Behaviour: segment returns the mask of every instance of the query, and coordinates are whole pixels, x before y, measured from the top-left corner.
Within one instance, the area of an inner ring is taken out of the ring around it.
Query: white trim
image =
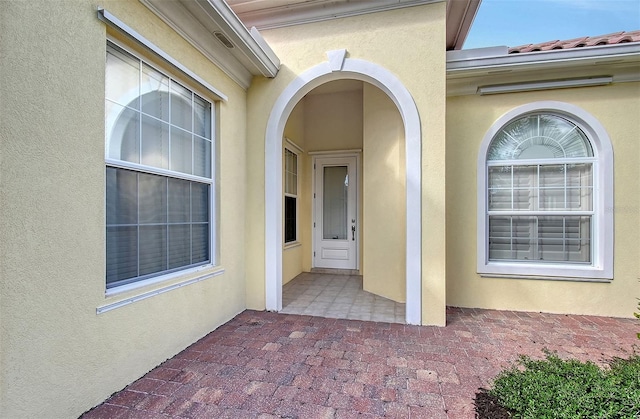
[[[560,277],[602,279],[613,279],[614,207],[613,151],[610,139],[606,131],[597,119],[583,109],[568,103],[553,101],[541,101],[522,105],[502,115],[491,127],[484,136],[478,155],[477,164],[477,271],[481,276],[542,277]],[[546,112],[563,116],[575,123],[587,135],[593,148],[596,161],[594,165],[594,209],[592,247],[593,245],[593,262],[589,265],[555,263],[551,264],[541,264],[488,261],[487,236],[487,198],[486,155],[492,139],[506,124],[526,114]]]
[[[508,93],[532,91],[556,89],[593,86],[599,86],[611,84],[614,78],[608,75],[603,77],[598,77],[574,79],[534,82],[507,84],[480,86],[477,93],[481,95],[486,95]]]
[[[290,139],[286,137],[284,138],[287,144],[293,147],[300,153],[304,153],[304,150],[298,145]],[[286,148],[286,145],[285,146]]]
[[[237,17],[235,13],[224,0],[195,0],[203,12],[207,14],[221,29],[226,37],[230,39],[234,46],[241,50],[243,54],[250,62],[263,76],[271,78],[275,77],[279,71],[280,61],[274,52],[261,36],[259,42],[255,39],[242,21]],[[256,28],[255,32],[259,34]]]
[[[422,270],[421,259],[421,125],[418,111],[411,95],[401,81],[386,69],[376,64],[360,59],[346,58],[340,71],[333,71],[328,61],[314,66],[296,77],[284,90],[274,104],[267,124],[265,140],[265,274],[266,306],[267,310],[278,311],[282,309],[282,172],[281,155],[284,127],[294,107],[305,95],[315,88],[327,82],[340,79],[353,79],[367,82],[377,87],[387,94],[397,107],[404,121],[406,148],[406,209],[407,213],[406,226],[406,323],[411,324],[421,324],[422,302],[421,276]]]
[[[608,279],[584,278],[566,277],[535,276],[531,275],[524,276],[520,275],[506,274],[480,274],[481,277],[486,278],[501,278],[510,279],[533,280],[545,280],[549,281],[572,282],[580,282],[603,283],[611,283],[612,281]]]
[[[348,165],[350,160],[355,158],[355,206],[356,232],[355,259],[355,269],[352,270],[360,271],[360,250],[361,244],[360,242],[362,221],[360,220],[361,206],[361,163],[361,155],[360,151],[346,150],[343,152],[339,151],[327,152],[317,152],[313,153],[311,169],[312,173],[312,193],[314,198],[312,206],[312,226],[321,225],[317,220],[321,216],[318,212],[318,205],[321,209],[322,202],[316,200],[324,197],[318,190],[317,165],[318,159],[342,159],[340,158],[350,159],[339,163]],[[312,268],[329,269],[346,269],[338,267],[318,267],[316,264],[316,250],[319,228],[312,227],[312,241],[311,252]]]
[[[261,30],[279,28],[302,24],[310,23],[391,10],[428,4],[439,3],[446,0],[378,0],[374,1],[305,1],[283,2],[282,6],[271,7],[255,10],[242,10],[242,5],[234,6],[238,15],[247,26],[254,26]]]
[[[103,8],[98,8],[98,18],[126,34],[137,41],[151,51],[168,63],[182,72],[187,76],[214,94],[217,100],[228,101],[228,97],[215,88],[207,82],[180,63],[150,41],[121,21]]]
[[[162,176],[176,178],[196,182],[210,184],[213,188],[215,180],[213,177],[213,172],[211,178],[202,177],[181,172],[173,171],[166,169],[150,166],[135,163],[111,158],[105,158],[105,162],[108,166],[131,170],[133,170],[137,172],[153,174]]]
[[[460,77],[468,76],[472,73],[483,73],[500,69],[505,70],[533,69],[543,67],[547,68],[556,66],[565,67],[570,63],[578,63],[585,66],[591,64],[605,64],[609,61],[613,60],[637,62],[640,52],[640,43],[623,43],[610,45],[534,52],[509,54],[503,49],[497,50],[501,54],[488,56],[484,49],[447,52],[446,63],[447,77],[454,76]],[[475,50],[478,54],[474,55]]]
[[[218,175],[217,171],[219,165],[216,159],[217,148],[219,142],[215,124],[218,117],[218,111],[219,101],[212,101],[204,98],[201,98],[211,105],[210,114],[210,138],[201,137],[194,132],[194,128],[187,130],[176,127],[183,131],[211,142],[210,156],[211,160],[211,177],[205,177],[121,160],[108,157],[111,137],[111,132],[105,132],[105,167],[131,170],[137,173],[144,173],[158,175],[168,179],[181,179],[209,186],[209,260],[194,267],[175,268],[170,271],[148,278],[152,274],[130,278],[131,282],[106,288],[105,294],[109,296],[165,281],[184,275],[201,271],[215,266],[218,260],[218,223],[217,216],[218,188],[217,181]],[[140,77],[144,65],[149,65],[146,61],[133,52],[125,51],[137,60]],[[175,77],[167,75],[165,71],[156,70],[168,78],[170,83],[181,83]],[[115,127],[120,115],[119,111],[106,116],[107,120],[113,117]],[[188,87],[183,87],[191,93],[191,105],[193,108],[193,96],[200,94]],[[128,99],[115,101],[105,98],[105,100],[116,104],[129,102],[133,97]],[[141,109],[132,109],[137,114],[141,114]],[[109,44],[113,42],[108,39],[107,44],[109,51]],[[116,42],[112,45],[121,48]],[[109,80],[105,79],[105,84],[109,84]],[[126,97],[132,93],[128,92]],[[192,108],[192,119],[194,115]]]
[[[139,0],[188,42],[224,72],[233,80],[245,89],[249,88],[253,76],[275,77],[280,67],[279,59],[257,30],[253,28],[249,30],[238,18],[226,2],[219,0],[168,1],[162,0]],[[228,43],[223,44],[216,34],[221,35]]]
[[[286,242],[284,236],[285,225],[283,222],[283,248],[298,243],[300,236],[300,230],[299,226],[300,222],[300,188],[301,180],[300,171],[301,161],[299,152],[286,144],[283,145],[283,159],[286,155],[286,151],[288,151],[296,157],[296,194],[289,193],[285,191],[282,198],[284,203],[286,197],[295,198],[296,202],[295,215],[296,219],[295,232],[295,240],[290,242]],[[283,183],[286,183],[286,178],[284,176]],[[286,141],[290,144],[290,139]],[[285,215],[283,211],[283,218]],[[286,167],[286,161],[284,163]],[[286,173],[283,174],[286,176]]]
[[[456,51],[447,51],[447,78],[447,96],[476,95],[480,85],[496,85],[509,82],[531,83],[536,82],[557,82],[565,78],[583,78],[608,76],[612,78],[611,84],[640,81],[640,74],[637,70],[640,59],[640,43],[624,43],[620,44],[547,51],[508,54],[508,47],[487,48]]]
[[[127,305],[158,295],[202,281],[211,278],[221,275],[226,271],[224,269],[215,272],[186,280],[151,291],[147,292],[115,302],[104,305],[96,308],[96,314],[101,314]],[[118,293],[125,291],[122,286],[118,289]],[[186,271],[180,271],[181,276],[189,272]],[[150,284],[134,283],[137,285],[141,286]],[[107,293],[107,295],[112,295],[116,293],[111,294]],[[168,278],[164,278],[161,280],[165,280]]]
[[[361,153],[363,149],[348,149],[346,150],[338,150],[316,151],[310,151],[306,154],[313,155],[325,155],[340,154],[347,155],[345,154],[350,154]]]

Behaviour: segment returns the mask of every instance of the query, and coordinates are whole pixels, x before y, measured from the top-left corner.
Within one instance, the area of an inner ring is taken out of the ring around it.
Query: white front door
[[[358,245],[357,170],[357,156],[330,157],[317,155],[314,159],[314,250],[313,254],[314,266],[320,268],[358,269]]]

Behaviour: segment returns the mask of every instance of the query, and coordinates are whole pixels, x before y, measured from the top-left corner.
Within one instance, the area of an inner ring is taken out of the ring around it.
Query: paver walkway
[[[415,418],[474,418],[473,399],[478,388],[489,386],[493,377],[520,354],[541,357],[543,348],[557,351],[560,356],[602,362],[616,356],[626,357],[632,353],[639,325],[635,320],[472,309],[448,308],[447,313],[448,324],[445,328],[332,319],[251,311],[244,312],[150,372],[85,415],[84,419],[107,418],[149,418],[172,417],[201,418],[358,418],[380,417]]]

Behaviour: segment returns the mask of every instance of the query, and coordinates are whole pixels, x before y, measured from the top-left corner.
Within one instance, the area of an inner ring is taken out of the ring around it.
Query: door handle
[[[352,225],[351,229],[352,231],[352,241],[355,241],[355,232],[356,228],[355,225]]]

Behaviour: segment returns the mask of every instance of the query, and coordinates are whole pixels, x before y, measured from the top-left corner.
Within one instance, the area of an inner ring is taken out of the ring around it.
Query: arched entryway
[[[285,125],[294,107],[302,97],[313,89],[327,82],[342,79],[352,79],[359,80],[372,84],[387,94],[397,107],[404,124],[406,148],[406,287],[406,323],[411,324],[420,324],[422,307],[421,294],[421,127],[417,108],[409,92],[393,74],[376,64],[363,60],[346,58],[346,50],[327,52],[329,60],[310,69],[301,74],[289,84],[275,102],[268,121],[265,142],[265,272],[266,306],[267,310],[278,311],[282,309],[282,192],[282,141]]]

